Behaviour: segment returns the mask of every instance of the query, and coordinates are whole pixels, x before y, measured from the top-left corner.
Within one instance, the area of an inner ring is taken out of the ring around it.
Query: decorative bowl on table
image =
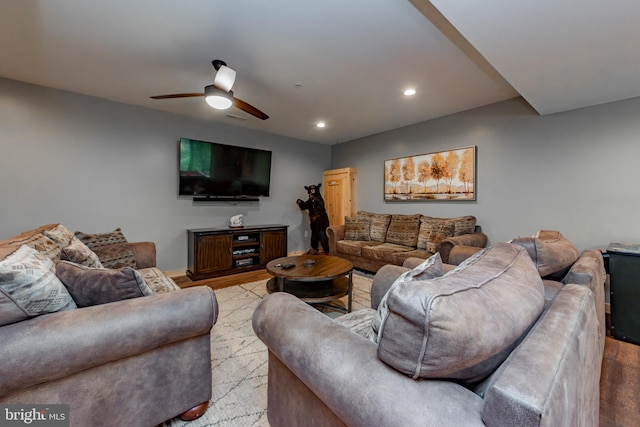
[[[315,264],[315,260],[311,259],[307,259],[303,261],[303,264],[308,267],[313,266]]]

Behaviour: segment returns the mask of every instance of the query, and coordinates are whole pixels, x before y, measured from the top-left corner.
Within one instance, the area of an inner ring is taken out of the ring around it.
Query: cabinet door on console
[[[287,256],[287,234],[285,229],[280,231],[265,231],[261,232],[260,243],[261,241],[260,258],[260,263],[265,264],[274,259]]]
[[[199,275],[222,270],[226,270],[232,268],[232,257],[230,251],[232,244],[232,234],[220,234],[214,235],[200,236],[198,240],[196,257],[197,273]]]

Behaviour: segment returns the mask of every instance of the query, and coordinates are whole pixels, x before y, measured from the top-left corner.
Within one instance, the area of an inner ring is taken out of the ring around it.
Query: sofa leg
[[[208,401],[198,405],[183,413],[179,416],[181,420],[186,421],[192,421],[202,416],[206,411],[209,405]]]

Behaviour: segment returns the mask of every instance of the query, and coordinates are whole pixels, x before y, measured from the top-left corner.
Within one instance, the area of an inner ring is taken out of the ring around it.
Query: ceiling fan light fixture
[[[227,92],[231,90],[236,78],[236,71],[222,64],[217,71],[214,80],[214,85],[222,90]]]
[[[222,90],[218,88],[213,85],[205,86],[205,100],[211,107],[215,109],[224,110],[230,108],[232,104],[233,100],[233,96],[231,92],[227,92]]]

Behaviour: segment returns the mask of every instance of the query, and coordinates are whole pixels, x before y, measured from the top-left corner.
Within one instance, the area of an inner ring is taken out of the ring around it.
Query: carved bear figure
[[[307,202],[297,198],[296,202],[301,210],[308,210],[310,219],[311,235],[311,249],[309,253],[314,254],[318,254],[319,244],[321,244],[324,254],[329,255],[329,245],[326,230],[329,225],[329,220],[325,205],[324,200],[320,192],[321,183],[317,185],[304,186],[309,196]]]

